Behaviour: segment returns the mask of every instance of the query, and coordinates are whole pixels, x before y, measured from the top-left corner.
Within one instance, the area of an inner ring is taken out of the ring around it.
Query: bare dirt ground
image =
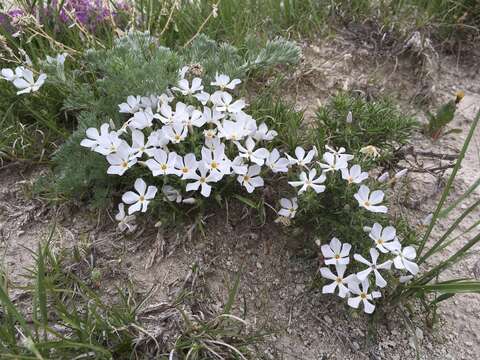
[[[154,289],[149,301],[153,304],[169,300],[188,275],[193,264],[198,266],[202,283],[206,290],[210,307],[219,310],[225,302],[235,274],[240,271],[241,280],[236,312],[244,315],[254,328],[272,331],[265,345],[259,346],[257,359],[414,359],[417,340],[422,359],[477,359],[480,355],[480,296],[462,295],[444,303],[440,309],[440,322],[431,329],[426,327],[421,309],[414,310],[415,316],[408,312],[383,313],[376,328],[369,332],[368,317],[353,316],[346,306],[335,298],[322,295],[312,288],[312,279],[319,265],[314,255],[306,259],[302,242],[277,224],[260,225],[257,218],[240,206],[232,204],[228,209],[206,219],[206,236],[184,237],[186,229],[180,229],[180,235],[166,238],[148,231],[129,237],[121,237],[108,217],[96,218],[83,210],[70,213],[64,209],[50,210],[29,195],[29,184],[39,175],[39,169],[20,171],[16,166],[0,171],[0,249],[11,280],[21,284],[26,281],[22,276],[24,267],[32,263],[31,254],[25,249],[35,249],[38,242],[48,236],[54,218],[59,219],[53,238],[59,248],[82,244],[94,250],[96,267],[101,270],[102,280],[108,290],[113,284],[132,280],[140,293]],[[418,100],[430,100],[433,108],[451,98],[456,90],[463,89],[467,93],[452,126],[462,128],[464,132],[445,136],[434,144],[420,133],[412,139],[413,151],[429,151],[440,154],[456,154],[460,149],[472,119],[480,104],[479,54],[466,60],[455,55],[431,56],[426,60],[407,52],[396,56],[372,55],[371,44],[353,39],[348,33],[333,40],[318,40],[303,44],[304,61],[291,79],[287,97],[306,111],[306,122],[313,116],[315,108],[338,89],[358,90],[373,97],[385,92],[396,98],[403,107],[423,120],[423,115],[413,103]],[[415,170],[446,165],[450,162],[434,158],[408,156],[403,165],[413,169],[402,184],[396,211],[407,215],[414,225],[434,209],[449,171],[432,174]],[[454,187],[452,199],[462,193],[478,176],[480,168],[480,131],[477,131]],[[444,277],[480,277],[478,248],[475,253],[449,271]],[[480,217],[478,212],[465,219],[463,230]],[[464,238],[441,256],[447,256],[460,247]],[[446,229],[447,224],[441,224],[436,234]],[[21,296],[21,291],[14,289],[13,298]],[[452,212],[448,221],[458,216],[458,212]],[[468,200],[478,199],[478,190]]]

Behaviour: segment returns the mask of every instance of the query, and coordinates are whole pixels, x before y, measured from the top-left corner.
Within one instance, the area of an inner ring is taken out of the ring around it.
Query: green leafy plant
[[[426,133],[431,136],[433,140],[437,140],[441,135],[445,135],[449,133],[456,132],[456,133],[461,132],[461,129],[451,129],[445,133],[444,130],[445,126],[452,122],[458,105],[461,101],[464,95],[463,91],[461,91],[456,94],[456,98],[453,100],[451,100],[441,106],[437,111],[435,115],[429,112],[427,112],[428,123],[425,129]]]
[[[354,154],[359,153],[362,148],[370,145],[380,150],[383,157],[387,158],[391,156],[394,149],[407,143],[413,131],[418,127],[418,123],[413,117],[406,115],[399,111],[389,99],[376,99],[368,101],[357,95],[346,93],[339,93],[332,98],[329,103],[319,108],[317,112],[316,124],[309,133],[310,139],[319,149],[330,143],[344,147]]]

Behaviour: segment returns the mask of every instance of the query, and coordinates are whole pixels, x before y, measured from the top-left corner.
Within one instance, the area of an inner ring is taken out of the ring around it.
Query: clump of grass
[[[145,306],[147,298],[139,299],[131,284],[117,291],[115,298],[107,300],[94,282],[101,281],[95,269],[87,266],[80,250],[71,254],[64,250],[54,249],[52,241],[53,230],[48,241],[39,245],[38,250],[32,253],[36,264],[27,272],[30,284],[23,289],[29,301],[18,304],[9,295],[10,281],[3,270],[0,274],[0,357],[7,359],[70,359],[77,358],[100,359],[145,359],[154,357],[164,359],[174,356],[178,359],[205,359],[220,355],[226,358],[246,359],[250,357],[252,345],[260,341],[264,335],[252,331],[246,321],[232,313],[240,282],[240,275],[236,276],[221,314],[211,312],[207,314],[194,312],[193,308],[203,307],[197,294],[201,291],[199,285],[192,286],[193,280],[180,291],[176,300],[162,308],[165,313],[158,314],[158,321],[169,329],[168,333],[155,331],[159,324],[155,323],[155,329],[147,329],[142,322],[144,314],[148,313],[148,319],[152,321],[152,310]],[[200,269],[195,265],[189,275],[197,276]]]
[[[370,145],[378,148],[383,158],[388,158],[396,148],[405,144],[409,141],[411,135],[418,127],[418,123],[414,118],[403,113],[390,100],[383,98],[372,100],[366,100],[358,95],[347,93],[338,93],[328,103],[318,109],[314,126],[309,132],[309,140],[321,149],[326,145],[333,144],[344,147],[354,154],[358,154],[363,147]]]

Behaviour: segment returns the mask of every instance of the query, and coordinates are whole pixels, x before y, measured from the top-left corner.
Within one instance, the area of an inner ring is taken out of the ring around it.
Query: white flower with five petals
[[[166,175],[172,174],[179,175],[179,171],[175,167],[177,160],[178,155],[174,152],[170,152],[168,153],[162,149],[155,149],[153,152],[153,159],[149,159],[145,161],[145,165],[149,168],[153,176]]]
[[[289,160],[286,158],[280,157],[280,153],[277,149],[273,149],[268,156],[265,161],[265,165],[271,169],[273,173],[288,172],[288,168],[290,164]]]
[[[370,302],[376,299],[381,297],[381,293],[377,291],[373,291],[368,294],[369,286],[368,280],[365,280],[359,284],[359,283],[352,281],[348,283],[348,286],[350,293],[358,296],[350,296],[348,299],[348,305],[354,308],[358,308],[362,301],[364,308],[364,312],[370,314],[375,310],[375,305]]]
[[[223,92],[226,89],[233,90],[236,86],[237,85],[241,83],[241,79],[234,79],[230,81],[230,77],[227,75],[222,74],[220,75],[216,74],[215,79],[215,81],[210,83],[212,86],[216,86],[220,88]]]
[[[321,251],[325,259],[325,265],[346,265],[350,263],[349,254],[352,246],[348,243],[341,243],[340,240],[334,237],[331,240],[329,244],[325,244],[321,246]]]
[[[177,87],[173,87],[172,90],[177,91],[186,96],[191,95],[192,95],[203,90],[204,88],[202,84],[202,80],[201,79],[196,77],[192,81],[191,86],[188,80],[184,78],[179,81]]]
[[[300,175],[300,181],[291,181],[287,182],[293,187],[297,187],[302,186],[298,192],[300,194],[311,188],[317,193],[321,193],[321,192],[325,191],[325,186],[321,184],[326,180],[326,176],[322,173],[317,179],[316,177],[316,169],[310,169],[308,176],[304,171]]]
[[[253,165],[248,167],[247,173],[243,175],[238,175],[237,180],[241,185],[245,187],[248,193],[252,193],[253,192],[255,188],[264,186],[264,180],[259,176],[261,169],[262,168],[258,165]]]
[[[402,249],[399,247],[392,252],[397,256],[393,260],[395,268],[402,270],[405,269],[413,275],[415,275],[418,273],[419,269],[418,265],[413,261],[416,257],[416,250],[412,246],[408,246]]]
[[[360,188],[356,194],[354,194],[355,199],[358,201],[359,205],[372,212],[381,213],[385,213],[389,210],[384,205],[378,205],[383,201],[384,193],[380,190],[376,190],[370,193],[370,189],[365,185],[361,185]]]
[[[117,151],[106,156],[106,158],[110,165],[107,170],[107,174],[111,174],[122,175],[137,162],[137,159],[132,155],[132,151],[129,145],[123,140],[118,147]]]
[[[327,294],[333,294],[338,286],[338,296],[344,298],[348,295],[349,291],[348,287],[347,287],[350,282],[356,282],[357,280],[354,273],[345,277],[344,276],[346,269],[346,265],[335,265],[337,275],[335,274],[327,267],[322,267],[320,270],[321,276],[325,278],[334,281],[329,284],[322,287],[322,293]]]
[[[209,197],[211,192],[211,187],[210,183],[218,182],[220,178],[218,174],[209,170],[206,165],[201,161],[197,170],[195,173],[191,174],[190,179],[195,180],[195,181],[187,184],[186,189],[188,191],[196,191],[201,186],[201,195],[205,197]]]
[[[21,75],[21,77],[18,77],[13,80],[13,85],[20,91],[17,91],[17,95],[29,93],[38,91],[45,81],[48,75],[41,73],[36,81],[34,78],[33,73],[30,69],[23,68]]]
[[[295,217],[297,209],[298,209],[298,201],[296,197],[290,199],[286,198],[281,198],[280,201],[281,208],[278,212],[278,215],[281,216],[291,219]]]
[[[144,180],[138,177],[134,184],[134,188],[137,192],[130,191],[125,193],[122,197],[122,201],[127,204],[131,205],[128,210],[129,215],[137,211],[146,212],[149,203],[155,196],[158,189],[154,186],[147,186]]]
[[[359,254],[354,254],[354,258],[355,260],[364,264],[368,266],[368,268],[356,274],[358,279],[363,282],[369,275],[369,274],[373,272],[375,276],[375,285],[381,288],[386,287],[387,283],[378,270],[388,270],[391,268],[392,262],[390,259],[380,264],[376,264],[379,256],[379,252],[375,248],[371,248],[370,251],[371,261],[369,261]]]
[[[233,97],[229,93],[225,92],[216,92],[210,97],[214,105],[216,110],[223,113],[238,113],[247,105],[243,99],[237,100],[233,103]]]
[[[237,141],[234,142],[237,147],[239,151],[239,156],[240,156],[258,165],[262,166],[265,160],[269,155],[268,149],[261,148],[254,150],[256,145],[255,141],[250,137],[245,140],[244,147]]]
[[[394,227],[388,226],[384,228],[378,223],[374,223],[372,227],[369,232],[369,236],[374,242],[377,249],[383,253],[387,253],[396,249],[397,249],[400,244],[396,237],[396,231]]]
[[[315,148],[311,150],[307,153],[305,151],[302,147],[296,147],[295,152],[295,154],[296,158],[294,158],[288,154],[286,154],[286,156],[290,162],[291,165],[297,165],[301,167],[306,167],[313,159],[317,152]]]
[[[342,175],[342,179],[346,180],[349,184],[356,183],[354,184],[359,184],[369,177],[367,172],[363,172],[361,171],[361,167],[359,165],[355,164],[350,169],[346,168],[342,168],[341,171]]]

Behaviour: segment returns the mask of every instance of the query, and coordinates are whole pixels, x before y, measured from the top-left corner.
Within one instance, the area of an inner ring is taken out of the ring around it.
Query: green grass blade
[[[40,315],[40,322],[42,326],[43,330],[44,338],[46,341],[47,334],[45,330],[48,324],[47,299],[45,284],[45,273],[46,269],[45,267],[44,250],[40,244],[38,246],[38,251],[36,275],[35,294],[35,301],[39,307]],[[45,246],[48,246],[48,242]],[[37,309],[35,309],[36,314]]]
[[[480,233],[479,233],[469,241],[459,250],[446,260],[442,262],[423,275],[412,283],[408,288],[412,288],[418,285],[425,285],[443,271],[452,265],[456,262],[461,258],[466,255],[468,250],[469,250],[478,243],[480,242]]]
[[[441,294],[446,294],[469,293],[480,293],[480,281],[468,280],[456,280],[452,281],[441,282],[429,285],[425,285],[416,287],[411,287],[420,289],[424,292],[437,292]]]
[[[454,180],[460,168],[462,162],[465,156],[467,150],[472,139],[479,121],[480,117],[480,111],[478,111],[472,124],[469,131],[455,165],[451,174],[448,180],[439,202],[436,208],[429,226],[422,239],[417,251],[419,257],[421,255],[423,250],[438,219],[442,208],[447,198],[451,188]]]
[[[428,258],[443,248],[441,245],[447,240],[450,235],[466,217],[480,205],[480,198],[472,205],[461,214],[449,228],[442,236],[418,261],[419,265],[426,261]]]
[[[464,194],[457,199],[447,208],[441,211],[439,215],[439,218],[443,218],[445,217],[455,208],[467,198],[472,194],[472,192],[476,190],[476,188],[480,186],[480,176],[467,190]]]

